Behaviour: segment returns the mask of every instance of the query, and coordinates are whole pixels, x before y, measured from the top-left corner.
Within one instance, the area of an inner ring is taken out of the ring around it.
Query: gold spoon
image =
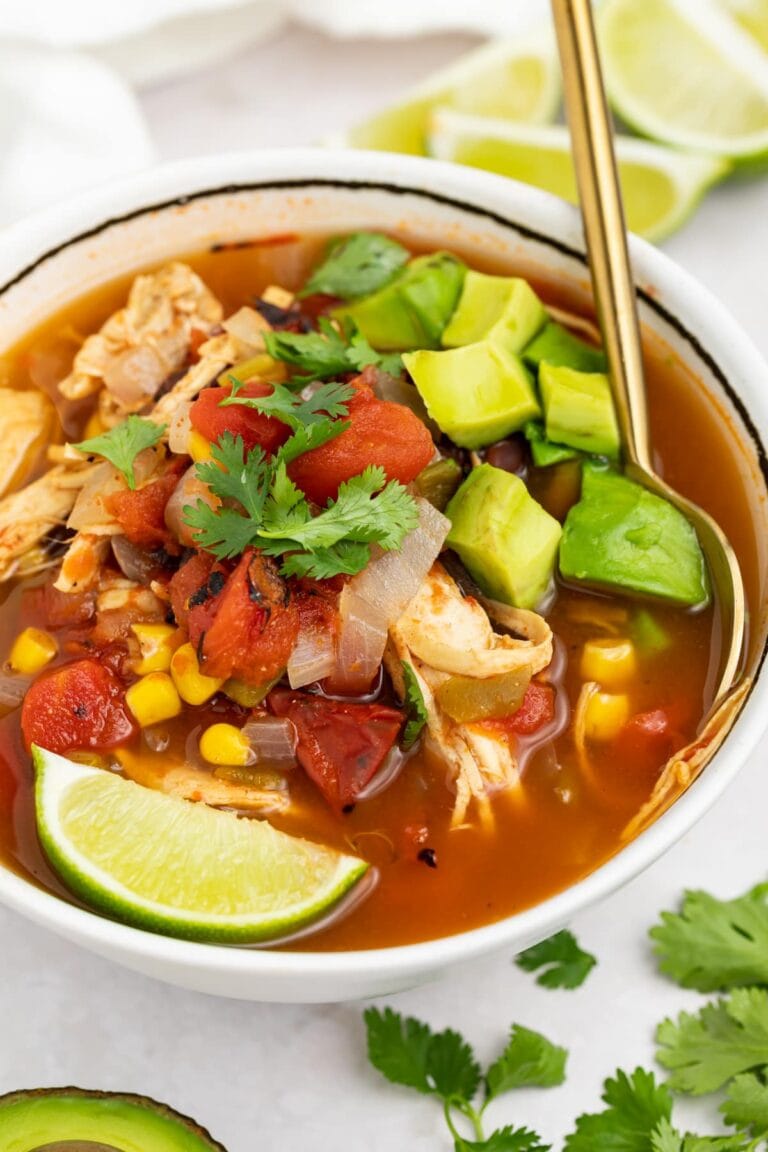
[[[694,527],[707,562],[715,599],[715,612],[719,612],[722,642],[713,695],[715,705],[721,703],[738,678],[745,635],[746,610],[743,583],[737,558],[725,534],[707,513],[672,489],[654,472],[650,450],[643,363],[636,299],[629,262],[623,206],[590,0],[552,0],[563,78],[566,108],[597,314],[609,367],[609,373],[623,446],[625,474],[678,508]]]

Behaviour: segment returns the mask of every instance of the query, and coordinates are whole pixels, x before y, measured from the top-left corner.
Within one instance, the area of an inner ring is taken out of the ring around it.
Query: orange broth
[[[410,943],[478,927],[535,904],[588,874],[620,848],[622,830],[651,793],[654,775],[633,775],[608,751],[591,753],[587,767],[580,766],[567,720],[580,690],[579,655],[585,640],[601,635],[600,620],[617,619],[619,632],[631,621],[634,603],[558,586],[556,600],[546,614],[557,638],[551,678],[557,688],[559,732],[548,739],[522,738],[524,787],[495,795],[492,821],[484,825],[471,808],[466,826],[450,830],[453,801],[444,764],[420,751],[410,757],[394,783],[341,817],[333,813],[298,767],[290,775],[291,809],[271,821],[283,829],[360,854],[377,867],[376,885],[367,897],[287,947],[327,950],[360,949]],[[687,369],[660,346],[650,350],[647,367],[653,444],[661,472],[670,483],[711,512],[723,526],[739,554],[754,620],[759,618],[763,577],[752,508],[737,434]],[[652,614],[671,639],[666,650],[641,656],[629,692],[632,712],[673,706],[685,741],[692,738],[709,705],[708,674],[718,641],[712,608],[694,612],[652,605]],[[0,385],[24,388],[37,385],[54,396],[56,383],[68,372],[77,345],[72,334],[93,332],[124,299],[130,278],[123,278],[76,302],[51,318],[0,358]],[[272,244],[226,248],[192,255],[188,260],[230,312],[249,301],[269,283],[298,288],[318,255],[320,242],[282,236]],[[6,865],[61,895],[68,895],[46,863],[35,836],[30,762],[21,742],[18,709],[0,720],[0,856]],[[574,481],[563,464],[532,476],[532,494],[555,514],[567,503]],[[18,631],[23,587],[14,581],[0,586],[0,660],[5,658]],[[162,755],[142,749],[142,757],[183,758],[187,732],[213,712],[225,719],[228,705],[212,704],[170,723],[171,749]],[[68,438],[77,438],[89,411],[84,406],[63,413]],[[549,303],[561,303],[549,288],[537,286]],[[417,855],[422,846],[432,849],[431,866]],[[36,623],[27,611],[23,624]]]

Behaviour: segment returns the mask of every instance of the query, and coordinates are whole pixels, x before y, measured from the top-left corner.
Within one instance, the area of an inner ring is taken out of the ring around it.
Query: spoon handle
[[[623,206],[613,143],[612,126],[607,106],[590,0],[551,0],[562,68],[565,100],[597,314],[607,357],[626,463],[651,470],[643,365],[635,293],[629,262]]]

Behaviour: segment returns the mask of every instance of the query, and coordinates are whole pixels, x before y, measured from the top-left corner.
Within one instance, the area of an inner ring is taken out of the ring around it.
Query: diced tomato
[[[676,750],[684,746],[687,740],[677,727],[676,720],[667,709],[659,708],[636,714],[626,723],[614,742],[616,766],[624,773],[629,773],[635,778],[654,782],[666,762]]]
[[[382,766],[398,737],[402,723],[402,714],[395,709],[375,703],[368,704],[338,701],[284,689],[275,689],[268,698],[269,707],[277,716],[287,716],[297,729],[297,757],[304,770],[331,806],[339,811],[353,803]]]
[[[53,752],[62,753],[75,749],[107,750],[124,743],[134,734],[135,726],[125,704],[123,687],[118,677],[103,664],[92,659],[83,659],[57,668],[37,679],[28,690],[22,707],[21,726],[27,747],[34,743]]]
[[[336,497],[341,483],[360,473],[369,465],[380,465],[389,479],[409,483],[425,468],[434,455],[434,445],[429,431],[416,415],[403,405],[378,399],[360,376],[355,382],[356,393],[348,403],[348,428],[334,439],[302,455],[290,464],[288,471],[292,480],[314,502],[321,505]]]
[[[221,678],[236,677],[254,685],[264,684],[274,679],[284,670],[297,638],[299,629],[299,612],[286,584],[281,578],[273,561],[251,549],[244,554],[219,594],[210,600],[211,623],[196,638],[193,634],[193,617],[189,616],[190,641],[200,649],[202,669],[206,675]]]
[[[289,427],[278,420],[243,405],[221,406],[221,401],[231,395],[233,385],[209,387],[202,391],[190,410],[191,424],[208,440],[215,443],[227,430],[234,436],[241,436],[247,450],[259,446],[268,454],[274,453],[291,435]],[[274,385],[256,380],[246,382],[238,394],[243,397],[262,397],[272,394]]]
[[[136,546],[151,549],[163,548],[172,553],[179,553],[178,543],[168,530],[164,520],[165,507],[174,491],[181,475],[185,469],[183,460],[172,463],[163,476],[136,490],[118,491],[106,499],[107,507],[120,524],[127,539]]]
[[[189,614],[194,605],[189,602],[196,597],[202,602],[209,598],[206,594],[209,577],[216,563],[215,558],[204,552],[194,552],[179,568],[168,584],[171,605],[176,621],[181,627],[186,627]]]
[[[538,730],[552,722],[554,718],[554,689],[548,685],[543,685],[534,681],[529,684],[519,709],[506,718],[494,720],[482,721],[483,726],[509,734],[526,736],[535,734]]]
[[[67,627],[77,627],[88,623],[93,619],[96,609],[96,596],[94,592],[62,592],[56,589],[51,580],[44,585],[24,590],[22,598],[22,613],[25,618],[29,615],[37,623],[51,629]]]

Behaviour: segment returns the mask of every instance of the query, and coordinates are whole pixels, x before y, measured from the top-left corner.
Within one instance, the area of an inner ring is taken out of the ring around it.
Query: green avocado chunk
[[[513,474],[485,463],[472,471],[448,504],[446,514],[453,524],[446,541],[458,554],[470,574],[484,593],[493,598],[523,608],[535,608],[546,592],[552,579],[561,531],[560,524],[530,496],[523,481]]]
[[[432,419],[459,446],[475,449],[501,440],[541,413],[530,374],[519,358],[494,341],[484,340],[464,347],[442,351],[422,350],[404,354],[403,362],[411,375]]]
[[[456,307],[466,272],[466,266],[449,252],[437,252],[412,259],[394,280],[373,294],[333,312],[333,317],[342,321],[350,319],[374,348],[385,351],[418,348],[438,348],[443,331]]]
[[[617,459],[620,451],[619,432],[608,377],[599,373],[584,373],[562,366],[555,366],[545,362],[540,365],[539,385],[544,411],[546,436],[549,441],[567,446],[589,453]]]
[[[0,1150],[11,1152],[35,1152],[47,1148],[52,1152],[83,1152],[87,1149],[96,1152],[227,1152],[210,1135],[191,1120],[148,1098],[67,1088],[16,1092],[0,1098]]]
[[[470,270],[467,273],[457,307],[442,335],[442,345],[447,348],[463,346],[490,337],[499,339],[510,352],[519,353],[546,322],[547,314],[542,303],[528,283],[524,279],[487,275]]]
[[[584,372],[605,372],[607,368],[607,361],[603,351],[572,335],[566,328],[554,321],[549,321],[523,350],[523,357],[527,365],[535,371],[543,361],[555,366],[563,366]]]
[[[536,467],[546,467],[569,460],[575,459],[580,455],[577,451],[566,446],[554,443],[547,439],[543,424],[538,421],[530,421],[525,424],[523,431],[529,445],[533,462]]]
[[[709,598],[709,579],[695,530],[679,510],[662,498],[598,462],[584,461],[581,498],[569,511],[564,526],[559,559],[560,573],[566,580],[612,590],[657,597],[682,605],[696,606],[705,604]]]

